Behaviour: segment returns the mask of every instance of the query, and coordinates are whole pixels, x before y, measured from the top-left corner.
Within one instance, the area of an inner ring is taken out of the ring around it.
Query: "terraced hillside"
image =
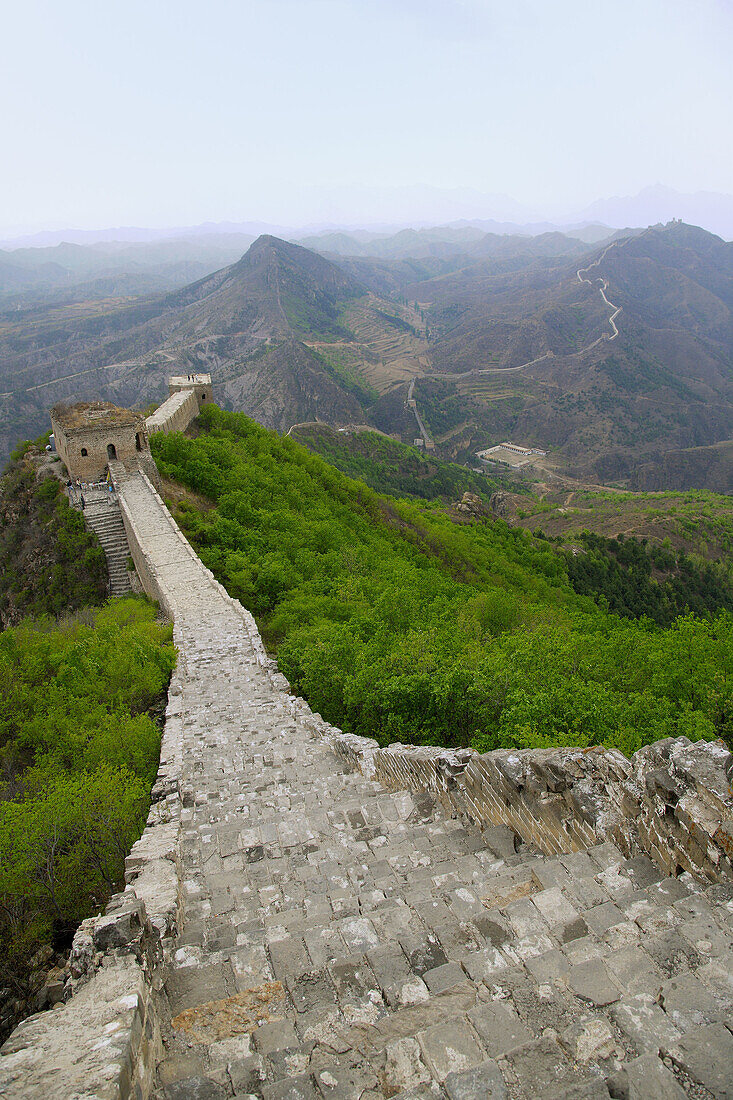
[[[342,316],[345,325],[350,329],[359,345],[367,350],[362,370],[364,378],[380,395],[387,392],[397,384],[408,382],[415,375],[428,370],[430,365],[424,320],[415,309],[379,298],[370,293],[367,297],[350,302],[344,310]]]

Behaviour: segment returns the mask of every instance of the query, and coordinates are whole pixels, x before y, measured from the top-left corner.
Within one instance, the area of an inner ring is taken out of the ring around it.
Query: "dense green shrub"
[[[13,461],[0,482],[0,625],[12,625],[28,615],[58,614],[81,607],[100,604],[106,597],[108,575],[105,557],[96,535],[86,528],[81,514],[71,508],[57,478],[49,475],[38,480],[36,463],[24,457],[30,445],[18,447]]]
[[[626,538],[622,535],[612,539],[585,531],[579,539],[583,552],[567,552],[567,565],[569,580],[577,592],[603,598],[611,611],[626,617],[637,618],[647,616],[661,625],[669,625],[681,614],[691,610],[703,615],[712,610],[724,609],[733,612],[733,589],[729,566],[705,561],[697,562],[686,555],[658,545],[649,545],[646,539]]]
[[[725,612],[714,618],[681,617],[665,631],[646,618],[638,622],[619,617],[570,587],[565,556],[549,543],[496,519],[472,526],[455,525],[438,505],[390,500],[351,480],[292,441],[268,432],[243,416],[208,407],[201,416],[202,433],[195,441],[178,434],[154,437],[153,445],[162,473],[211,498],[217,507],[199,510],[191,503],[180,506],[177,518],[200,555],[231,592],[257,615],[264,635],[295,689],[330,721],[381,741],[474,746],[484,750],[504,745],[605,744],[629,752],[659,737],[684,733],[695,737],[732,736],[733,620]]]
[[[170,628],[157,623],[155,609],[143,599],[128,598],[56,623],[51,620],[30,621],[0,634],[0,983],[20,991],[28,976],[27,961],[41,943],[63,944],[81,919],[100,908],[121,882],[125,856],[143,828],[161,746],[158,727],[147,712],[163,698],[174,662]]]

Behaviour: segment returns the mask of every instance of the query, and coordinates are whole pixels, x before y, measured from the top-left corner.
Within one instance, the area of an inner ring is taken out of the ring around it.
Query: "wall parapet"
[[[314,729],[330,742],[336,754],[349,766],[392,789],[427,791],[451,811],[465,816],[481,826],[506,825],[545,854],[554,855],[582,850],[611,839],[627,857],[644,852],[668,875],[686,871],[702,880],[719,881],[733,876],[733,757],[722,741],[692,743],[685,737],[664,740],[642,748],[629,760],[616,750],[559,748],[555,749],[498,750],[480,755],[469,749],[454,750],[393,744],[382,749],[375,740],[344,733],[313,714]]]
[[[199,403],[194,389],[175,391],[146,419],[146,428],[149,436],[159,432],[184,431],[199,413]]]

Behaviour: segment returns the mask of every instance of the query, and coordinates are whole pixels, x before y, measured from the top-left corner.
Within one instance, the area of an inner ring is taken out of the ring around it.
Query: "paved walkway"
[[[731,889],[719,886],[703,889],[688,877],[667,880],[646,857],[624,860],[612,845],[551,859],[527,850],[502,826],[481,831],[404,792],[390,793],[358,774],[347,773],[317,733],[319,722],[303,704],[277,688],[235,609],[182,552],[169,520],[141,479],[133,478],[122,489],[145,533],[145,547],[174,612],[183,673],[183,770],[184,922],[165,985],[173,1019],[155,1096],[160,1100],[214,1100],[255,1095],[268,1100],[377,1100],[406,1093],[411,1100],[496,1100],[500,1098],[719,1098],[731,1096],[733,1069],[731,936]]]

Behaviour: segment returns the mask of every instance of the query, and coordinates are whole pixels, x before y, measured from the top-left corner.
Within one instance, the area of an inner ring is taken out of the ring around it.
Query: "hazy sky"
[[[0,174],[0,234],[39,228],[193,224],[209,220],[263,220],[295,225],[309,222],[391,220],[404,199],[429,206],[431,199],[393,194],[394,187],[465,188],[506,195],[546,215],[579,208],[597,197],[631,193],[658,181],[680,190],[733,191],[733,0],[387,0],[123,0],[25,0],[5,7],[0,48],[3,165]]]

